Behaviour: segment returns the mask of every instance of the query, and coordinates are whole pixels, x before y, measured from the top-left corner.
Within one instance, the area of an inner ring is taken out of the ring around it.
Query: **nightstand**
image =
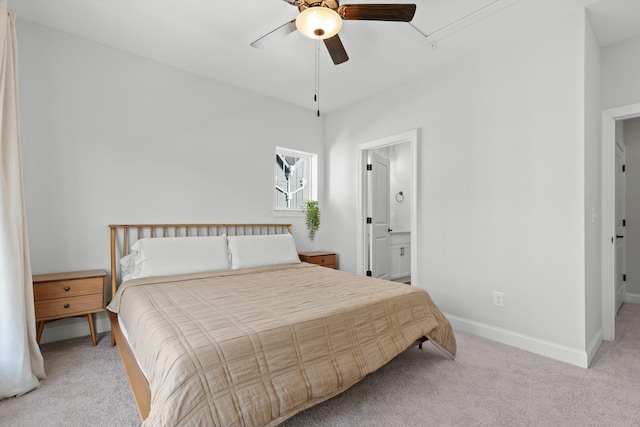
[[[298,254],[301,261],[319,265],[329,268],[337,269],[337,254],[333,252],[317,251],[311,252],[302,252]]]
[[[88,321],[93,346],[96,346],[96,339],[93,314],[104,311],[106,306],[106,272],[102,270],[92,270],[75,272],[35,275],[33,277],[34,301],[37,326],[37,342],[39,343],[46,323],[53,321],[71,317],[86,316]]]

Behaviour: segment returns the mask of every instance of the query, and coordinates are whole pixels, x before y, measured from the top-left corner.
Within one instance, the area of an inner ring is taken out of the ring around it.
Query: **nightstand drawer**
[[[81,313],[101,311],[103,308],[103,296],[101,292],[99,294],[53,299],[38,301],[35,302],[35,315],[38,320],[46,320],[49,318],[57,318],[71,316]]]
[[[337,253],[325,252],[318,251],[316,252],[307,252],[299,253],[299,257],[301,261],[319,265],[324,267],[336,269],[337,267]]]
[[[310,261],[311,263],[327,267],[331,267],[330,266],[335,269],[336,263],[335,255],[331,255],[329,256],[316,257]]]
[[[39,301],[51,299],[64,298],[86,295],[99,294],[103,294],[103,277],[96,278],[56,281],[38,283],[34,284],[34,297],[35,301]]]

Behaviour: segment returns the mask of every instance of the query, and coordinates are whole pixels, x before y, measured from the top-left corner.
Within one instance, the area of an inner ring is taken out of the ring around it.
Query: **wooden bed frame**
[[[229,236],[238,235],[258,235],[291,234],[291,224],[130,224],[128,225],[110,225],[111,296],[115,295],[117,290],[118,260],[127,254],[131,244],[141,238],[184,237],[217,236],[225,234]],[[151,396],[148,382],[140,368],[119,326],[116,314],[108,311],[111,327],[111,343],[113,347],[117,342],[120,355],[128,377],[139,411],[142,421],[147,418],[150,410]],[[118,245],[118,239],[121,239],[121,246]]]

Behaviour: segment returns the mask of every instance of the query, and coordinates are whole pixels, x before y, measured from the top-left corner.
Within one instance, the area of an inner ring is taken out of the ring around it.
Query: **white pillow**
[[[122,282],[133,279],[139,276],[140,270],[140,266],[136,265],[135,253],[130,253],[120,259],[121,269]],[[136,266],[138,267],[136,272]]]
[[[277,264],[294,263],[300,263],[300,261],[292,234],[281,234],[279,235],[245,236],[228,236],[228,242],[229,252],[231,255],[231,268],[235,269]]]
[[[163,276],[229,269],[229,259],[226,235],[221,236],[191,237],[145,238],[136,241],[132,247],[132,254],[135,260],[135,266],[130,278]]]

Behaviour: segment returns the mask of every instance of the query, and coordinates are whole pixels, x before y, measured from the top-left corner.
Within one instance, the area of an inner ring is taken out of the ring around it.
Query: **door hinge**
[[[626,172],[626,165],[622,165],[622,172]]]
[[[368,171],[372,171],[372,164],[367,164],[366,166],[366,170]]]
[[[367,217],[366,219],[366,223],[368,224],[372,224],[372,217]]]
[[[372,272],[373,271],[369,270],[367,271],[366,272],[366,276],[370,277],[372,276]]]
[[[626,274],[624,274],[622,275],[623,279],[623,282],[626,282]]]
[[[626,226],[626,219],[623,219],[622,221],[622,225],[623,227]]]

